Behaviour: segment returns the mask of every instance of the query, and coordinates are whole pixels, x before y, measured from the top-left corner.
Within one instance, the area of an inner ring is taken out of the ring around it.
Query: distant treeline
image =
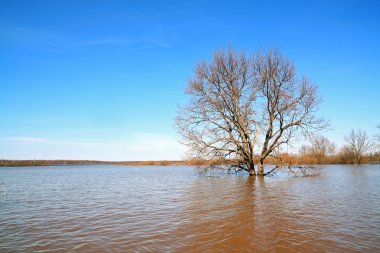
[[[11,167],[34,166],[83,165],[115,165],[138,166],[196,166],[234,163],[237,161],[230,161],[226,160],[222,161],[198,160],[185,160],[171,161],[167,160],[159,161],[106,161],[84,160],[0,160],[0,167]],[[298,164],[351,164],[356,163],[350,157],[345,154],[339,153],[335,155],[305,154],[301,155],[284,153],[280,155],[281,161],[287,164],[297,165]],[[380,152],[363,155],[360,162],[365,164],[374,163],[380,164]],[[278,163],[278,158],[269,158],[267,162],[268,164],[272,164]]]
[[[170,161],[166,160],[160,161],[107,161],[85,160],[0,160],[0,167],[11,167],[34,166],[47,166],[70,165],[117,165],[140,166],[156,165],[159,166],[182,166],[207,165],[215,163],[210,161],[202,161],[198,160],[194,161],[185,160],[177,161]]]
[[[299,165],[303,165],[308,164],[306,165],[329,164],[380,164],[380,152],[371,153],[363,155],[360,159],[361,159],[359,163],[349,154],[342,152],[332,155],[327,155],[307,153],[302,155],[284,154],[281,155],[281,159],[284,163],[288,164]],[[271,163],[271,159],[269,159],[268,162]],[[276,162],[273,160],[274,164]]]

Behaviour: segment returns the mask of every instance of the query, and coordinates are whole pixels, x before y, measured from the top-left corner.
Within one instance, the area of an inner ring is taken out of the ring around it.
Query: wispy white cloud
[[[3,142],[13,142],[30,143],[40,143],[45,142],[45,143],[49,141],[49,139],[43,138],[29,137],[20,136],[16,137],[6,137],[0,138],[0,141]]]
[[[115,44],[119,44],[130,45],[134,43],[129,40],[125,39],[110,38],[107,38],[103,39],[93,40],[85,41],[80,43],[69,45],[71,47],[76,47],[93,46],[100,45]]]
[[[34,143],[39,143],[43,144],[60,146],[81,147],[120,147],[120,145],[116,143],[108,142],[96,142],[92,141],[72,140],[68,139],[50,138],[32,137],[16,136],[14,137],[6,137],[0,138],[0,142],[14,142],[23,144]]]
[[[51,118],[35,119],[27,120],[26,123],[43,123],[58,122],[63,121],[66,119],[62,117],[53,117],[55,118]]]
[[[122,38],[106,38],[102,39],[90,40],[77,43],[61,45],[57,45],[55,46],[68,47],[74,48],[77,47],[84,47],[97,46],[118,45],[123,45],[132,47],[136,47],[142,49],[147,49],[161,47],[170,47],[171,43],[158,40],[133,40]]]
[[[65,146],[72,147],[91,148],[120,148],[120,145],[116,143],[110,142],[99,142],[87,141],[67,140],[50,140],[49,142],[54,145]]]
[[[175,136],[155,133],[133,133],[121,139],[112,139],[104,141],[94,140],[88,140],[64,138],[53,138],[33,137],[21,136],[0,138],[0,154],[6,157],[1,158],[24,159],[81,159],[104,160],[174,160],[181,159],[185,149],[178,142]]]
[[[29,45],[41,46],[52,49],[70,49],[103,46],[113,46],[117,45],[126,47],[132,49],[145,49],[166,47],[170,47],[173,40],[172,36],[168,36],[164,34],[141,33],[140,37],[132,36],[117,36],[117,35],[108,37],[88,38],[84,38],[79,34],[74,37],[63,37],[63,35],[52,31],[49,33],[40,30],[17,26],[10,24],[4,23],[0,21],[0,37],[5,39],[12,43],[15,41],[27,43]]]
[[[131,139],[128,143],[128,150],[133,151],[147,151],[164,150],[169,149],[182,148],[181,147],[176,138],[170,135],[159,134],[153,133],[137,133],[133,135]]]
[[[25,27],[7,24],[3,22],[0,21],[0,35],[1,37],[10,38],[16,38],[21,37],[26,35],[30,30]]]

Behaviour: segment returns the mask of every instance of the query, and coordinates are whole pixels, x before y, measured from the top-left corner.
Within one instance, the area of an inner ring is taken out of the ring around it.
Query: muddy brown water
[[[0,252],[208,252],[380,252],[380,165],[349,166],[345,165],[324,166],[319,177],[291,178],[281,175],[260,179],[244,176],[199,176],[192,167],[149,167],[99,166],[66,166],[42,167],[0,168]]]

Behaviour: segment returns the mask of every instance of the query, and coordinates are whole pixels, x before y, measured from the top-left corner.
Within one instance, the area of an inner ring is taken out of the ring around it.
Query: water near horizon
[[[351,166],[347,165],[325,166],[319,177],[291,178],[277,176],[260,179],[244,176],[230,176],[208,177],[199,175],[190,167],[158,167],[99,166],[65,166],[43,167],[0,168],[0,252],[175,252],[380,252],[380,165]]]

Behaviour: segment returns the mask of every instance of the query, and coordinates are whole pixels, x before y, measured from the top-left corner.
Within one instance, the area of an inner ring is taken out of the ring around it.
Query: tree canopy
[[[230,48],[226,50],[216,51],[210,62],[200,61],[194,69],[194,77],[188,81],[186,93],[190,98],[189,104],[181,107],[176,120],[179,131],[183,138],[183,142],[187,147],[192,158],[208,159],[220,161],[227,161],[233,167],[248,171],[250,175],[256,175],[263,176],[273,170],[264,171],[265,160],[270,156],[275,157],[282,147],[289,145],[296,136],[322,129],[325,125],[324,120],[316,115],[321,99],[317,91],[317,86],[306,77],[297,77],[294,63],[283,55],[276,49],[269,50],[264,52],[260,51],[247,56],[244,51],[237,52]]]

